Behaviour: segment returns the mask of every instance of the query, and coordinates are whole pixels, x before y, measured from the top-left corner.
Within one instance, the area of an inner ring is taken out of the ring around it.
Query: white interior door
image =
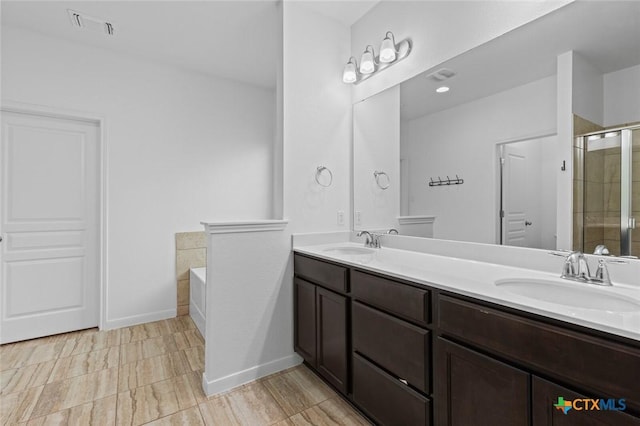
[[[507,245],[527,247],[526,235],[527,211],[526,213],[527,201],[527,191],[525,191],[527,177],[526,174],[526,155],[517,148],[508,144],[503,149],[504,166],[503,171],[503,194],[502,194],[504,218],[503,219],[503,244]]]
[[[3,240],[0,246],[1,301],[0,306],[0,342],[4,343],[98,326],[99,316],[99,207],[99,127],[93,123],[2,111],[2,125],[0,186],[1,190],[0,223]]]

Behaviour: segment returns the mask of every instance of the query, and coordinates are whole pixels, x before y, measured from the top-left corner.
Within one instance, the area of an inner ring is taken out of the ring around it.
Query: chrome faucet
[[[378,248],[382,247],[380,246],[379,235],[374,233],[370,233],[369,231],[360,231],[355,235],[359,237],[365,235],[363,236],[366,236],[365,244],[364,242],[365,247]]]
[[[579,251],[575,251],[570,253],[567,257],[564,264],[562,273],[561,277],[567,279],[572,279],[581,281],[588,280],[590,277],[589,267],[586,259],[583,253]]]
[[[605,286],[612,286],[609,274],[606,263],[626,263],[625,261],[619,260],[611,260],[599,259],[598,263],[598,267],[594,276],[590,275],[589,267],[586,258],[582,252],[575,251],[568,254],[552,252],[550,254],[558,256],[566,257],[562,271],[561,278],[570,280],[580,282]]]
[[[597,245],[595,249],[593,254],[598,255],[609,255],[610,253],[608,249],[605,244],[599,244],[601,245]]]

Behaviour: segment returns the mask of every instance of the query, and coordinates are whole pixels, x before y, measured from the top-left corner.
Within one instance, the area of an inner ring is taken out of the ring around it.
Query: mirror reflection
[[[631,149],[624,159],[620,154],[593,154],[579,136],[609,129],[631,128],[640,122],[640,54],[640,5],[635,2],[577,2],[569,5],[354,105],[354,229],[381,230],[396,228],[405,235],[550,249],[565,245],[592,253],[598,245],[607,245],[611,254],[640,254],[640,246],[633,239],[633,217],[640,217],[640,181],[633,189],[631,183],[640,180],[640,153]],[[384,171],[389,179],[388,189],[381,189],[375,181],[375,172]],[[558,229],[571,230],[574,240],[562,245],[558,241]],[[573,128],[560,140],[559,128]],[[621,251],[622,240],[630,241],[628,252]],[[564,155],[573,146],[573,158]],[[611,205],[622,204],[622,213]]]

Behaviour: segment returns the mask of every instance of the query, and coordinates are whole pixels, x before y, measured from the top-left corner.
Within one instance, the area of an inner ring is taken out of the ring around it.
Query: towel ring
[[[316,171],[315,178],[315,179],[318,184],[319,185],[323,187],[327,187],[331,186],[333,178],[333,176],[331,170],[324,166],[318,166]],[[321,176],[326,173],[324,173],[326,170],[327,174],[328,172],[329,180],[327,184],[323,184],[321,181]]]
[[[384,190],[388,189],[390,185],[390,179],[388,175],[383,171],[374,171],[374,175],[377,186],[383,190]],[[381,176],[385,176],[383,182],[385,182],[386,180],[386,184],[381,182]]]

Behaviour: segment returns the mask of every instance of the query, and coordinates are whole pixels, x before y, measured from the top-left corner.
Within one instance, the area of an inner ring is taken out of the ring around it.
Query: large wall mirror
[[[547,249],[555,249],[558,226],[573,226],[574,248],[590,252],[598,245],[608,243],[612,254],[640,254],[640,243],[632,241],[628,253],[619,252],[619,239],[605,237],[621,232],[622,216],[607,209],[612,204],[628,205],[628,219],[640,218],[640,132],[633,130],[640,122],[640,2],[575,2],[354,105],[353,223],[356,230],[383,230],[394,228],[406,235]],[[572,144],[571,140],[558,141],[558,101],[564,90],[571,90],[574,135],[595,139],[605,138],[592,132],[630,128],[629,154],[621,155],[621,137],[616,142],[587,145],[581,138],[574,138],[573,199],[558,201],[572,206],[574,224],[557,224],[557,187],[561,173],[573,173],[559,154],[559,144]],[[571,51],[573,80],[568,89],[557,76],[558,57]],[[612,144],[613,150],[598,149]],[[622,179],[630,179],[626,187]]]

